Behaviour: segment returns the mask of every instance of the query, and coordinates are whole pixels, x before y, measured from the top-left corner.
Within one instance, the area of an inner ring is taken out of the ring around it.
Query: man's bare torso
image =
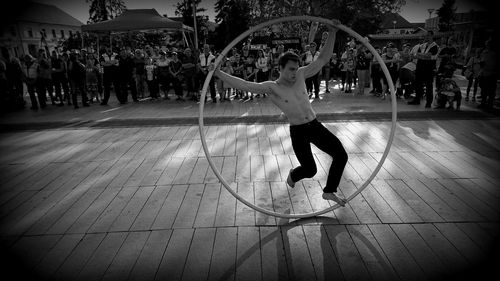
[[[273,92],[270,96],[272,101],[287,117],[291,125],[298,125],[307,123],[315,119],[316,115],[311,105],[305,86],[305,79],[299,74],[294,84],[290,86],[283,85],[276,81],[272,81],[271,88]]]

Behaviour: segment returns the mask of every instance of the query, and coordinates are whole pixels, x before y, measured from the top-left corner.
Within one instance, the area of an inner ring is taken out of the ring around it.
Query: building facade
[[[49,50],[53,50],[58,46],[60,42],[68,38],[81,32],[81,26],[83,23],[73,17],[55,6],[32,2],[13,20],[5,23],[0,26],[0,42],[1,56],[5,59],[9,56],[13,56],[20,57],[26,54],[30,54],[36,57],[38,49],[48,47]]]

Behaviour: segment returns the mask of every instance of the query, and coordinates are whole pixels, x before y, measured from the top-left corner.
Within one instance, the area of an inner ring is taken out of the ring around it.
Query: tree
[[[88,23],[94,23],[109,20],[121,14],[126,8],[123,0],[85,0],[90,3],[89,14],[89,18]]]
[[[438,9],[437,14],[438,12],[439,22],[438,27],[439,31],[444,32],[452,30],[452,28],[451,24],[453,23],[455,11],[458,8],[454,7],[455,3],[455,0],[444,0],[442,6]]]
[[[198,6],[201,1],[202,0],[183,0],[177,3],[175,13],[176,16],[182,16],[184,24],[191,27],[194,27],[193,8],[193,1],[196,6],[196,21],[197,31],[199,42],[203,41],[205,34],[201,31],[209,28],[207,22],[208,20],[208,16],[199,14],[207,10]]]
[[[252,20],[251,25],[255,25],[273,18],[296,15],[307,15],[316,16],[329,19],[334,18],[340,20],[342,24],[350,27],[361,35],[364,36],[378,31],[382,18],[386,13],[397,12],[407,2],[404,0],[305,0],[250,0]],[[310,23],[303,22],[280,25],[280,29],[284,36],[289,36],[292,34],[304,37],[309,31]],[[318,37],[326,27],[321,27],[318,31]],[[341,33],[339,37],[346,36]]]
[[[215,12],[217,13],[215,21],[219,24],[215,31],[218,38],[222,39],[215,42],[214,41],[216,48],[220,49],[224,47],[244,31],[248,30],[250,23],[250,1],[246,0],[217,0],[214,6]]]

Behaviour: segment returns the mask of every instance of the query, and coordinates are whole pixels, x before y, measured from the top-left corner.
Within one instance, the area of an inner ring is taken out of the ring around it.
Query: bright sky
[[[427,9],[439,9],[444,1],[440,0],[406,0],[406,4],[401,10],[400,14],[410,22],[424,22],[429,16]],[[89,3],[85,0],[34,0],[43,3],[52,4],[60,8],[84,23],[88,20]],[[166,14],[170,17],[175,16],[175,4],[181,0],[124,0],[126,7],[130,9],[136,9],[155,8],[161,15]],[[485,6],[486,0],[456,0],[457,12],[467,12],[472,9],[477,10],[482,10]],[[216,0],[202,0],[200,6],[208,10],[203,14],[208,15],[210,20],[214,22],[215,14],[213,6]]]

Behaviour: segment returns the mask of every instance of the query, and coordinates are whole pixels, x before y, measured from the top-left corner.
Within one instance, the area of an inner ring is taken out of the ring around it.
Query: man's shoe
[[[431,104],[430,103],[426,103],[425,108],[431,108]]]
[[[289,174],[286,181],[289,187],[290,186],[292,188],[296,187],[295,186],[295,182],[293,182],[293,180],[291,178],[291,174],[293,170],[293,169],[294,168],[290,169]]]
[[[413,100],[411,101],[410,101],[406,104],[411,105],[418,105],[421,103],[417,100]]]
[[[326,200],[330,200],[335,202],[341,206],[344,207],[347,202],[345,199],[339,197],[334,193],[323,193],[322,198]]]
[[[88,107],[91,106],[87,103],[84,103],[83,105],[84,107]]]

